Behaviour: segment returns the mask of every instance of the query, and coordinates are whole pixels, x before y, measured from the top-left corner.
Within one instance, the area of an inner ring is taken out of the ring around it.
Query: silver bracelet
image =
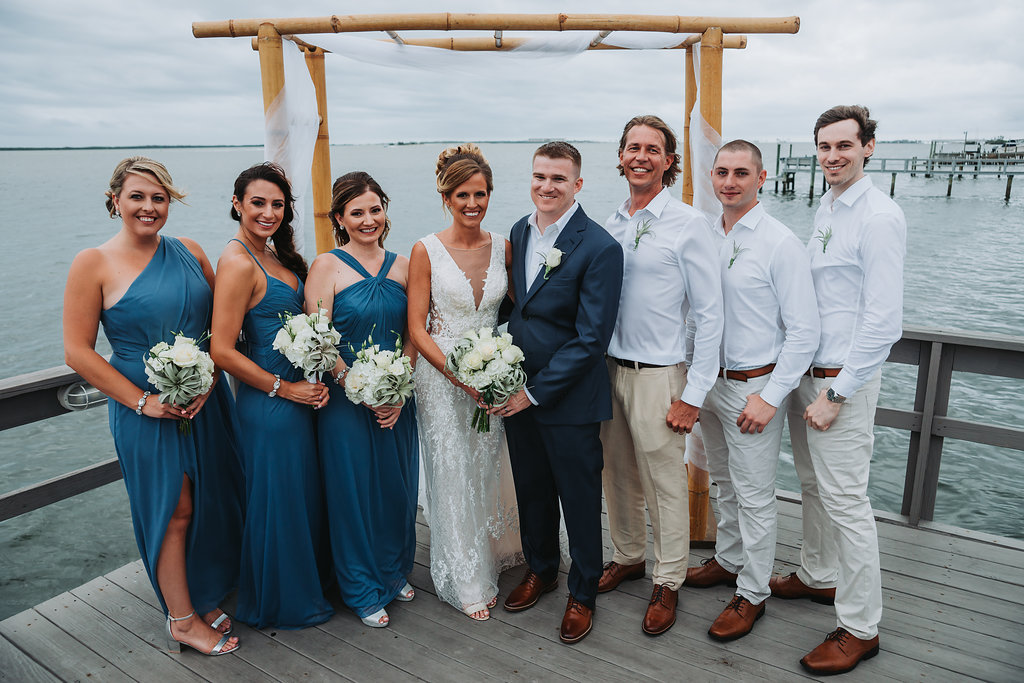
[[[142,396],[137,403],[137,408],[135,409],[135,413],[140,416],[143,415],[143,409],[149,396],[153,393],[149,391],[145,391]]]
[[[274,374],[275,381],[272,390],[268,394],[269,397],[275,397],[281,385],[281,380],[279,374]]]
[[[351,367],[346,367],[343,371],[334,376],[334,382],[340,386],[342,382],[347,375]]]

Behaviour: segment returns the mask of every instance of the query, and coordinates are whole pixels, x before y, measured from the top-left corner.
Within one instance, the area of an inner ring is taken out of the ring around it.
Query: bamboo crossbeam
[[[521,37],[502,37],[500,46],[496,47],[494,39],[486,37],[450,38],[412,38],[402,37],[403,42],[407,45],[431,47],[459,51],[508,51],[521,46],[530,39]],[[747,45],[747,36],[734,34],[723,37],[723,47],[729,49],[745,49]],[[667,49],[684,49],[699,42],[702,35],[696,34],[688,37],[677,45]],[[318,47],[296,36],[286,34],[281,37],[308,49],[314,49]],[[602,43],[588,48],[590,50],[615,50],[628,49]],[[257,38],[252,38],[252,48],[255,52],[258,48]],[[383,42],[394,42],[389,39],[379,39]]]
[[[333,15],[328,17],[241,19],[192,23],[193,35],[197,38],[255,36],[261,23],[271,23],[280,34],[338,33],[349,32],[438,30],[445,31],[477,30],[490,31],[639,31],[681,33],[704,33],[708,28],[717,27],[725,34],[797,33],[800,21],[798,16],[765,18],[723,17],[692,17],[669,15],[600,14],[513,14],[414,13],[408,14]]]

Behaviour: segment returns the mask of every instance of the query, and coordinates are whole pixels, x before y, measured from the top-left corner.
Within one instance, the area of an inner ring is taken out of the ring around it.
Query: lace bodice
[[[443,352],[447,353],[453,345],[468,329],[496,326],[498,308],[507,291],[507,275],[505,267],[505,239],[490,232],[491,239],[490,258],[483,276],[483,292],[479,305],[476,304],[471,279],[478,279],[479,273],[465,273],[434,233],[421,240],[428,253],[431,265],[431,297],[428,320],[428,330]]]

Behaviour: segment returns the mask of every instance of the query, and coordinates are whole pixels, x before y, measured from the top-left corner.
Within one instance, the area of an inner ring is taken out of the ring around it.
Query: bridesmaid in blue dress
[[[329,395],[324,383],[309,383],[272,344],[281,324],[280,313],[302,314],[306,265],[293,246],[293,197],[282,168],[267,162],[243,171],[235,181],[231,215],[241,226],[224,250],[218,263],[214,303],[211,353],[216,363],[238,380],[237,403],[246,486],[246,511],[236,617],[257,628],[272,627],[296,629],[322,623],[332,616],[333,610],[323,593],[321,578],[327,558],[323,497],[315,440],[314,409],[325,405]],[[240,330],[244,336],[244,354],[235,348]]]
[[[406,579],[414,563],[418,479],[418,445],[414,402],[411,398],[404,406],[371,407],[353,404],[344,394],[344,377],[358,350],[369,337],[383,349],[394,350],[397,336],[405,336],[408,259],[382,248],[390,226],[386,214],[388,198],[374,179],[364,172],[353,172],[338,178],[333,189],[331,216],[339,248],[318,257],[312,265],[306,288],[306,309],[331,308],[334,325],[341,335],[341,358],[334,369],[330,403],[318,413],[319,450],[327,501],[331,548],[341,596],[345,602],[368,627],[386,627],[390,620],[385,608],[392,600],[409,601],[415,592]],[[416,353],[410,343],[403,348],[412,355]]]
[[[182,643],[208,655],[226,654],[238,648],[238,638],[228,636],[232,623],[217,606],[237,584],[242,510],[242,478],[235,446],[236,430],[233,401],[225,381],[216,381],[210,391],[185,407],[160,403],[144,372],[143,357],[159,341],[172,342],[177,331],[199,340],[209,329],[212,301],[213,270],[203,251],[193,240],[159,236],[167,219],[170,201],[183,199],[163,164],[144,157],[129,157],[118,164],[111,179],[106,208],[112,218],[121,217],[121,230],[103,245],[79,253],[72,264],[65,293],[63,325],[66,363],[109,397],[109,421],[130,504],[134,530],[141,557],[165,615],[169,650],[178,652]],[[109,362],[94,350],[100,321],[113,351]],[[190,435],[180,432],[177,422],[191,419]]]

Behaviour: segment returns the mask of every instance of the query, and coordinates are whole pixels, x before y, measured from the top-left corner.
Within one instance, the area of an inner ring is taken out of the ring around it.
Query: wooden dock
[[[514,615],[496,607],[489,622],[478,624],[435,598],[429,574],[429,530],[420,520],[416,565],[410,579],[419,594],[411,603],[392,603],[389,629],[368,629],[340,604],[336,616],[324,625],[299,631],[269,629],[258,631],[236,624],[242,644],[239,654],[209,659],[189,650],[175,656],[162,651],[162,615],[140,562],[134,562],[0,623],[0,681],[474,681],[780,681],[808,679],[797,661],[836,625],[833,608],[804,601],[769,600],[766,614],[748,637],[724,645],[710,640],[705,631],[732,595],[730,588],[682,589],[676,626],[656,639],[641,633],[640,622],[650,595],[649,580],[630,582],[599,598],[593,633],[576,646],[561,645],[556,634],[565,602],[564,575],[558,591],[544,597],[534,609]],[[881,518],[879,525],[885,611],[881,628],[881,654],[840,679],[846,681],[1022,681],[1024,675],[1024,544],[1003,539],[967,538],[935,530],[915,529]],[[800,505],[785,497],[781,502],[776,571],[791,572],[799,559]],[[501,578],[502,597],[515,586],[523,570],[515,568]],[[695,550],[691,565],[712,551]]]

